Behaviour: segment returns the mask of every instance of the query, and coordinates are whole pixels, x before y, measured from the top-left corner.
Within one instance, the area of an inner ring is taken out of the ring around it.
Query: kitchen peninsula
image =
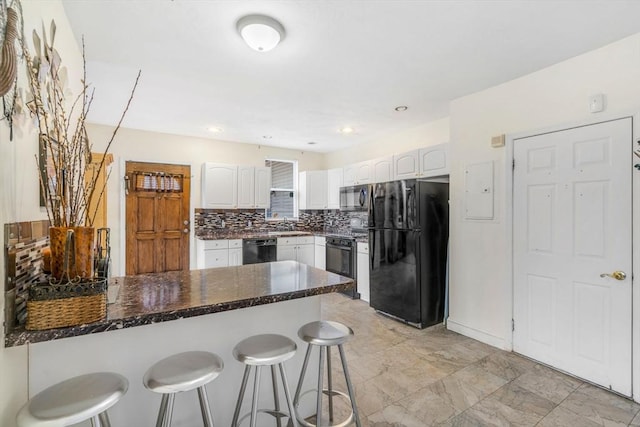
[[[109,411],[114,425],[153,425],[160,399],[142,387],[142,377],[146,369],[159,359],[182,351],[201,350],[214,352],[224,359],[225,367],[221,375],[207,387],[216,423],[229,426],[242,375],[242,365],[232,357],[232,350],[236,343],[251,335],[262,333],[278,333],[296,340],[300,351],[286,365],[292,388],[301,368],[304,350],[303,342],[297,339],[297,329],[305,323],[320,319],[320,294],[347,290],[353,287],[354,280],[292,261],[283,261],[233,267],[142,275],[112,279],[110,286],[120,286],[116,301],[109,305],[106,320],[91,324],[45,331],[29,331],[19,330],[6,334],[5,346],[29,344],[29,394],[34,394],[54,383],[79,374],[97,371],[115,371],[127,377],[130,383],[129,391],[121,402]],[[195,396],[177,396],[173,420],[175,425],[194,425],[198,424],[199,410]],[[264,403],[269,403],[270,381],[263,381]],[[302,401],[302,410],[313,407]]]

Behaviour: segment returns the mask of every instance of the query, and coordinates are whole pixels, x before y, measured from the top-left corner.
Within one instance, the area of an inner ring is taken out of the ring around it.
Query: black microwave
[[[367,211],[368,209],[369,185],[358,185],[356,186],[340,187],[340,209],[344,211]]]

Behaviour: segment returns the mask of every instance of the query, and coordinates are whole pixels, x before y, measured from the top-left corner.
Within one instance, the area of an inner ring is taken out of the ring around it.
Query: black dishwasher
[[[277,238],[256,238],[254,239],[243,239],[243,265],[276,261],[277,253]]]

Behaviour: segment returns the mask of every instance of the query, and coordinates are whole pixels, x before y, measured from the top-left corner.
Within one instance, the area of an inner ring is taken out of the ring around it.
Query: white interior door
[[[517,352],[628,396],[631,396],[631,347],[632,207],[631,203],[632,139],[632,119],[625,118],[617,120],[519,139],[514,141],[514,326],[514,348]],[[626,274],[626,278],[603,276],[617,271]]]

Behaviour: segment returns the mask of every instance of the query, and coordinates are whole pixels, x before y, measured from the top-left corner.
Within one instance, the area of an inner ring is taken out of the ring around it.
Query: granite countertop
[[[312,235],[320,237],[333,236],[337,236],[354,237],[359,242],[368,242],[368,235],[365,233],[357,233],[321,230],[319,231],[303,231],[299,230],[287,231],[249,230],[232,230],[216,229],[218,230],[206,232],[207,234],[195,236],[200,240],[214,240],[237,239],[266,238],[291,237]]]
[[[128,276],[110,279],[109,288],[120,287],[115,303],[108,305],[106,319],[94,323],[71,327],[39,331],[29,331],[19,328],[5,334],[5,347],[9,347],[138,326],[283,301],[351,289],[354,283],[352,279],[292,261],[275,262],[209,269]]]

